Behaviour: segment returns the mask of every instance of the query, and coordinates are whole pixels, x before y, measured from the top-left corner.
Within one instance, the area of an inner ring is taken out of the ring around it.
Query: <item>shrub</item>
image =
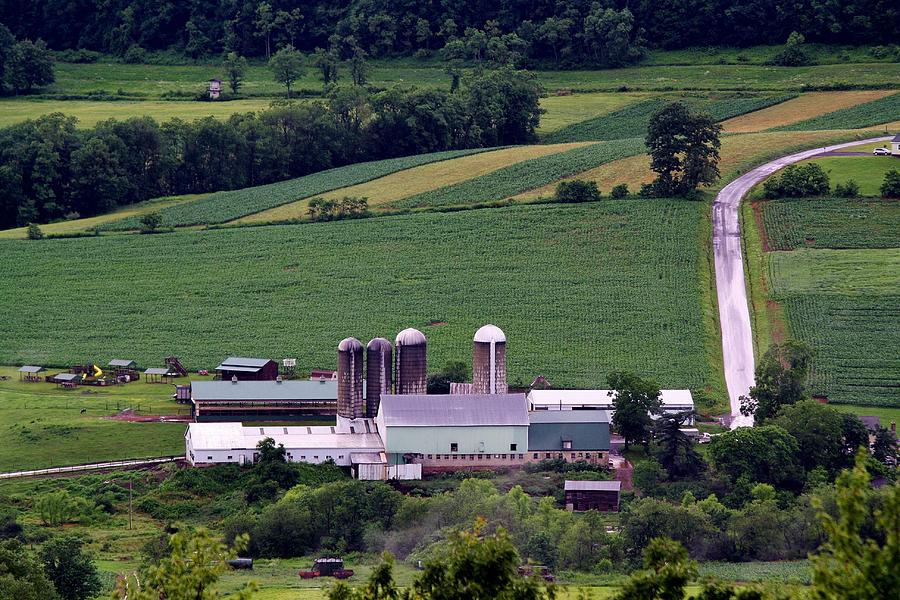
[[[27,236],[29,240],[39,240],[44,238],[44,233],[36,223],[29,223],[27,232]]]
[[[787,166],[781,174],[772,177],[764,183],[763,189],[766,196],[771,199],[784,198],[795,198],[827,195],[830,190],[830,182],[827,173],[817,163],[807,163],[799,166],[793,165]]]
[[[601,198],[601,193],[598,188],[596,182],[592,181],[576,180],[561,182],[557,185],[554,198],[557,202],[564,203],[576,203],[596,201]]]
[[[810,59],[803,46],[805,39],[803,35],[795,31],[789,35],[785,45],[773,59],[771,63],[781,66],[802,66],[810,63]]]
[[[614,186],[610,192],[610,197],[614,199],[623,199],[629,195],[629,189],[627,184],[624,183]]]
[[[137,64],[146,62],[147,53],[143,48],[135,44],[129,47],[123,56],[123,61],[128,64]]]
[[[860,194],[860,189],[858,184],[854,179],[850,179],[845,183],[841,184],[841,183],[836,184],[834,188],[834,194],[839,197],[844,198],[857,198]]]
[[[58,51],[54,53],[57,60],[61,62],[83,64],[90,63],[94,63],[102,57],[102,53],[84,49],[66,49],[68,50]]]
[[[163,218],[159,212],[152,212],[144,215],[139,219],[141,233],[151,233],[157,231],[160,226]]]
[[[896,170],[891,170],[886,173],[884,180],[880,189],[882,197],[887,198],[900,198],[900,173]]]

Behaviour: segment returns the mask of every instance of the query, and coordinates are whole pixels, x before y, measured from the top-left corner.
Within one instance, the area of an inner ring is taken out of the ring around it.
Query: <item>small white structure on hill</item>
[[[215,100],[219,99],[221,94],[222,88],[222,80],[215,78],[209,80],[208,91],[209,97],[211,100]]]

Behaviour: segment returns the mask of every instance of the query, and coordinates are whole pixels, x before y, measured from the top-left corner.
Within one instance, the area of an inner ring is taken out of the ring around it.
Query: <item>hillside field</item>
[[[900,158],[889,156],[869,156],[822,157],[811,160],[820,165],[829,176],[832,186],[843,184],[852,179],[859,185],[861,196],[879,196],[881,186],[884,180],[886,173],[892,170],[900,171]]]
[[[65,365],[91,357],[128,356],[148,365],[169,354],[178,354],[189,368],[211,368],[226,355],[296,356],[304,369],[334,366],[336,342],[350,334],[364,340],[380,335],[390,337],[408,325],[423,329],[429,339],[429,363],[436,370],[450,360],[470,361],[472,333],[481,325],[491,321],[508,332],[510,381],[526,382],[543,373],[557,386],[600,386],[612,369],[631,369],[656,379],[662,387],[717,387],[716,368],[703,349],[715,333],[704,326],[708,235],[708,206],[701,202],[670,201],[638,202],[625,200],[577,206],[538,205],[442,214],[431,213],[331,223],[39,241],[0,240],[0,250],[7,259],[1,267],[0,305],[10,317],[0,344],[0,362]]]

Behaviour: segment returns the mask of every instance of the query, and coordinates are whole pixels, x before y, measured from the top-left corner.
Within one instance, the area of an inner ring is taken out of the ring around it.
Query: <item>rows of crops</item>
[[[837,199],[793,199],[762,202],[764,222],[770,250],[792,250],[804,247],[827,248],[883,248],[900,247],[900,201],[887,200]]]
[[[635,138],[611,143],[599,143],[516,163],[485,175],[411,196],[393,203],[397,208],[429,207],[474,204],[507,198],[531,189],[537,188],[565,177],[586,171],[601,165],[645,151],[643,140]]]
[[[200,201],[171,207],[161,211],[163,219],[162,225],[167,227],[222,223],[301,199],[339,188],[366,182],[399,171],[426,164],[490,150],[494,148],[480,148],[478,149],[456,150],[359,163],[323,171],[302,177],[266,185],[216,193]],[[137,216],[107,224],[103,229],[120,230],[136,229],[139,225]]]
[[[900,92],[886,97],[829,113],[796,123],[776,128],[775,130],[793,131],[810,130],[843,129],[852,129],[868,127],[894,121],[900,118]]]
[[[701,562],[698,566],[700,577],[714,577],[720,580],[742,582],[776,582],[809,584],[811,575],[809,562],[805,560],[797,561],[755,562],[732,563],[728,562]]]
[[[450,360],[470,361],[472,332],[488,321],[502,327],[509,334],[509,380],[527,381],[542,373],[559,386],[600,386],[611,369],[631,369],[656,379],[663,387],[696,387],[707,382],[700,290],[700,225],[708,216],[703,204],[661,200],[648,203],[609,201],[584,205],[533,205],[450,213],[424,213],[332,223],[215,230],[185,230],[169,234],[30,241],[0,240],[0,307],[5,316],[0,345],[0,363],[61,365],[124,355],[146,365],[159,364],[165,355],[178,355],[189,368],[212,367],[226,355],[298,357],[303,368],[334,366],[336,342],[349,334],[365,340],[378,335],[391,336],[407,326],[421,327],[429,339],[429,364],[437,369]],[[172,268],[137,269],[154,256]]]
[[[721,98],[709,98],[691,97],[681,98],[655,97],[596,118],[573,124],[548,135],[543,140],[550,143],[596,140],[616,140],[644,135],[651,116],[669,101],[678,99],[696,110],[710,114],[718,122],[780,103],[795,97],[794,95],[780,95],[774,96],[752,95]]]

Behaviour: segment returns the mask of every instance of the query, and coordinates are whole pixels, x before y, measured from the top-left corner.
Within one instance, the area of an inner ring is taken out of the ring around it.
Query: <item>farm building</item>
[[[562,459],[568,462],[577,461],[584,461],[594,464],[607,465],[610,446],[610,435],[609,412],[601,410],[591,410],[551,411],[534,411],[529,413],[528,448],[528,458],[532,461],[555,459]]]
[[[610,416],[614,410],[615,390],[542,390],[534,389],[528,395],[529,409],[534,411],[555,410],[599,410],[610,411]],[[694,409],[694,402],[690,390],[661,390],[661,397],[663,411],[667,413],[677,413]],[[692,418],[685,424],[693,424]]]
[[[144,371],[145,381],[148,383],[172,383],[172,379],[181,375],[176,370],[171,367],[152,367],[154,368],[149,368]]]
[[[79,373],[59,373],[51,377],[47,377],[48,382],[56,383],[58,387],[69,388],[73,388],[82,383],[84,376]]]
[[[285,446],[288,462],[304,462],[316,464],[331,460],[340,466],[352,466],[351,454],[381,453],[383,449],[380,437],[374,433],[349,434],[336,432],[335,427],[323,426],[286,426],[246,427],[237,422],[227,423],[190,423],[185,433],[186,458],[192,465],[220,463],[248,464],[258,460],[257,444],[265,438],[272,438],[276,444]]]
[[[208,85],[208,95],[211,100],[217,100],[220,98],[222,90],[222,82],[219,78],[214,78],[209,80]]]
[[[279,367],[276,361],[269,359],[264,359],[240,357],[229,357],[214,369],[219,372],[219,378],[224,381],[235,378],[240,381],[272,381],[276,380],[279,374]]]
[[[900,156],[900,133],[891,140],[891,154],[894,156]]]
[[[134,360],[126,359],[114,359],[108,362],[108,370],[117,381],[134,381],[140,379],[140,374],[137,369],[137,365]]]
[[[290,380],[286,381],[196,381],[192,382],[190,390],[193,417],[196,421],[271,420],[288,420],[313,416],[335,416],[337,405],[338,381]]]
[[[27,382],[40,382],[42,379],[40,373],[46,371],[45,367],[32,365],[26,365],[18,368],[19,377],[20,381]]]
[[[375,422],[384,442],[389,464],[421,463],[425,472],[487,468],[520,465],[525,462],[528,440],[528,416],[524,394],[434,395],[421,394],[409,395],[384,394]]]
[[[619,508],[621,481],[578,481],[566,480],[564,486],[566,508],[570,511],[579,511],[596,510],[608,512],[612,511],[617,512]]]

